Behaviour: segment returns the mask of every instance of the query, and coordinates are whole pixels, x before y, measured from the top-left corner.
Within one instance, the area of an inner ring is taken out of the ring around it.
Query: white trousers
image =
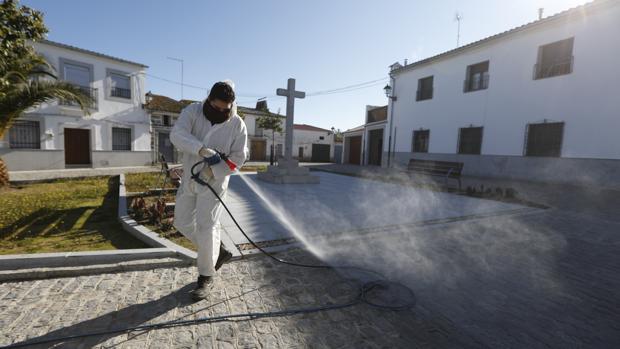
[[[205,276],[211,276],[215,275],[215,269],[214,267],[219,255],[220,241],[220,228],[218,223],[222,208],[220,202],[208,188],[197,183],[193,180],[189,178],[184,178],[181,187],[177,190],[174,217],[174,226],[198,248],[197,257],[197,266],[199,274]],[[223,181],[210,180],[209,182],[223,199],[225,195],[228,182],[228,177]]]

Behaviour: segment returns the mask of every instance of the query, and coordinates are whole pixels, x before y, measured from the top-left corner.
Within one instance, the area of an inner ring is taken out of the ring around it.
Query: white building
[[[343,132],[344,142],[344,150],[342,154],[342,163],[347,164],[381,166],[384,162],[384,144],[387,122],[387,106],[366,106],[365,124],[360,126]]]
[[[266,101],[258,101],[256,108],[251,108],[238,106],[238,111],[243,117],[247,128],[248,136],[248,147],[250,151],[250,156],[249,161],[268,161],[273,150],[276,158],[283,155],[285,139],[284,132],[272,134],[272,130],[264,130],[258,126],[257,121],[260,117],[268,115],[264,110],[267,106]],[[287,123],[285,116],[275,113],[270,114],[277,115],[282,118],[281,126],[284,131]]]
[[[330,130],[304,124],[293,124],[293,157],[297,158],[299,161],[314,162],[334,162],[334,133]]]
[[[528,180],[574,182],[591,181],[604,185],[620,185],[620,71],[618,64],[620,52],[620,1],[598,0],[587,4],[405,66],[394,65],[390,71],[392,90],[388,113],[388,135],[392,134],[391,149],[389,137],[384,137],[384,156],[390,156],[391,165],[405,166],[411,158],[432,159],[463,162],[465,175],[523,179]]]
[[[256,108],[238,107],[239,113],[243,116],[247,127],[248,135],[248,145],[250,152],[250,161],[269,161],[272,149],[274,149],[275,160],[284,155],[284,150],[286,123],[286,117],[276,113],[270,113],[273,115],[277,115],[283,119],[281,125],[283,132],[275,132],[275,143],[271,130],[264,130],[257,125],[257,119],[268,114],[264,111],[267,106],[266,101],[258,101]],[[326,162],[333,161],[334,155],[334,136],[332,131],[309,125],[299,124],[294,124],[293,147],[293,156],[301,161]],[[275,144],[275,148],[271,147]]]
[[[166,96],[153,94],[149,91],[146,95],[145,109],[150,116],[151,128],[151,143],[152,157],[155,162],[159,162],[163,158],[169,163],[176,163],[181,159],[178,151],[173,145],[170,140],[170,133],[179,116],[182,109],[193,102],[192,100],[182,100],[178,101]]]
[[[96,99],[90,109],[90,115],[85,115],[79,107],[62,102],[53,102],[29,111],[19,118],[0,143],[0,154],[11,170],[32,170],[59,169],[75,167],[107,167],[148,165],[152,162],[149,118],[142,108],[144,101],[144,75],[145,65],[67,45],[48,41],[43,41],[34,44],[36,50],[43,55],[56,70],[59,78],[79,86]]]

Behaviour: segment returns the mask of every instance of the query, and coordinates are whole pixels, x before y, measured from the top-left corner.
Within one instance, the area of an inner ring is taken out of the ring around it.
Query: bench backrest
[[[410,159],[408,166],[408,171],[422,172],[426,174],[435,175],[446,175],[449,173],[449,177],[460,177],[464,164],[459,162],[450,162],[444,161],[430,160]]]

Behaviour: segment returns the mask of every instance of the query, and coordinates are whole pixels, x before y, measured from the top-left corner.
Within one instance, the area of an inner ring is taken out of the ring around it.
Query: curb
[[[176,258],[158,258],[156,259],[126,261],[110,264],[104,264],[84,265],[68,267],[49,267],[25,269],[0,271],[0,283],[7,282],[15,282],[41,279],[65,277],[72,277],[97,274],[127,272],[132,271],[144,271],[159,268],[164,268],[185,267],[191,265],[189,261]]]
[[[176,258],[177,256],[175,252],[165,248],[147,248],[145,249],[109,250],[99,251],[70,252],[5,255],[0,255],[0,271],[13,271],[23,269],[86,266],[90,265],[119,263],[139,260],[163,258]]]

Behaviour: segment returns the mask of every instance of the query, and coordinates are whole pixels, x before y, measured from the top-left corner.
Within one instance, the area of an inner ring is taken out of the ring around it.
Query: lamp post
[[[389,83],[383,88],[387,98],[389,99],[390,118],[389,125],[388,151],[387,166],[389,168],[391,164],[392,150],[392,128],[394,103],[397,99],[397,97],[393,95],[394,78],[391,76],[391,81],[392,87]]]

